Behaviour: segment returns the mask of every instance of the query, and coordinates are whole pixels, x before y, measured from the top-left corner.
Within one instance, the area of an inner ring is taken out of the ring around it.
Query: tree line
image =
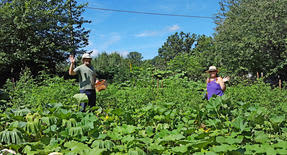
[[[217,13],[215,23],[216,23],[215,32],[213,36],[200,35],[188,32],[177,32],[168,37],[165,43],[158,50],[158,55],[152,59],[148,60],[143,60],[140,51],[134,51],[129,53],[127,57],[123,57],[116,52],[109,54],[105,52],[100,54],[94,58],[94,65],[99,78],[107,79],[113,82],[116,82],[128,80],[131,75],[131,70],[138,68],[144,69],[151,68],[155,70],[170,71],[176,73],[184,73],[184,75],[193,80],[200,80],[205,70],[211,65],[215,65],[219,67],[222,74],[230,74],[235,77],[241,77],[248,74],[255,76],[257,72],[262,73],[270,80],[275,80],[279,75],[282,80],[287,80],[287,12],[286,8],[287,4],[287,0],[222,0],[220,3],[220,9]],[[1,84],[5,83],[5,80],[12,77],[17,78],[23,68],[28,68],[32,71],[33,75],[37,75],[41,71],[45,71],[52,74],[65,75],[67,71],[67,57],[71,54],[79,55],[85,52],[83,48],[88,45],[89,30],[84,29],[83,24],[90,23],[81,16],[87,4],[79,4],[74,0],[7,0],[0,3],[0,62]]]

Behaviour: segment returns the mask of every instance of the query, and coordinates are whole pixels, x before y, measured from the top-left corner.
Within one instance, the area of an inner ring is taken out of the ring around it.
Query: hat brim
[[[93,59],[91,58],[82,58],[82,62],[84,59]]]
[[[219,70],[218,69],[214,70],[208,70],[206,71],[207,73],[217,71],[215,72],[219,72]]]

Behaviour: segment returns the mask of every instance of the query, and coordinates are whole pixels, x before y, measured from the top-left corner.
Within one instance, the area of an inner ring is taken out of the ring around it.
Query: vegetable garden
[[[194,154],[198,155],[227,154],[287,154],[287,92],[286,88],[287,74],[287,15],[287,0],[224,0],[219,2],[220,8],[213,21],[216,25],[213,36],[200,35],[188,32],[176,32],[168,38],[158,50],[158,55],[149,60],[143,60],[142,53],[135,51],[131,52],[125,57],[111,51],[101,52],[91,61],[99,79],[105,79],[108,83],[108,89],[97,93],[96,106],[88,108],[86,112],[80,112],[80,103],[87,102],[87,97],[79,93],[78,82],[67,75],[69,65],[67,61],[68,55],[74,55],[78,58],[77,65],[81,63],[80,59],[90,41],[88,37],[90,32],[84,26],[92,21],[83,19],[82,14],[89,4],[77,4],[77,0],[2,0],[0,4],[0,74],[0,155],[7,153],[2,150],[14,150],[17,154],[42,155],[50,154],[85,155],[110,154],[114,155],[127,154],[135,155],[172,154]],[[202,81],[208,77],[202,73],[212,64],[220,68],[220,76],[231,76],[224,96],[213,98],[207,102],[203,97],[207,85]],[[127,32],[125,38],[133,39],[134,34]],[[285,88],[280,89],[274,86],[281,86],[281,80]],[[142,42],[142,46],[150,46]],[[30,71],[24,71],[26,67]],[[259,72],[262,76],[259,80]]]
[[[259,80],[252,84],[242,83],[228,88],[224,96],[215,98],[209,101],[202,99],[205,83],[195,82],[175,76],[171,76],[162,80],[164,87],[157,88],[154,80],[139,80],[135,82],[129,81],[124,84],[110,84],[107,90],[97,93],[97,105],[86,112],[79,112],[79,103],[86,100],[81,96],[77,95],[77,86],[75,81],[56,77],[41,76],[42,82],[37,82],[28,74],[24,74],[17,83],[7,82],[5,91],[9,92],[9,100],[1,100],[0,139],[1,144],[0,149],[9,148],[21,154],[48,154],[52,152],[59,152],[65,154],[196,154],[287,154],[287,126],[286,121],[287,103],[287,91],[276,88],[273,89]]]

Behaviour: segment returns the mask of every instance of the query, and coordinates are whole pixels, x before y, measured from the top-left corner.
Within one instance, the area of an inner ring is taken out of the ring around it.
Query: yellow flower
[[[211,129],[212,128],[209,128],[203,131],[206,133],[209,132]]]
[[[107,115],[106,114],[105,120],[108,120],[109,116]]]

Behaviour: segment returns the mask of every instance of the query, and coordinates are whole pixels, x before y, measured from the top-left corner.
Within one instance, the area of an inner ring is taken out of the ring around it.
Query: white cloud
[[[137,34],[135,34],[135,37],[147,37],[156,36],[160,36],[166,34],[170,32],[173,32],[179,30],[180,28],[176,23],[175,25],[169,26],[165,28],[161,29],[163,30],[153,31],[147,31]]]
[[[168,26],[168,30],[171,31],[176,31],[180,29],[180,28],[177,24],[169,27]]]
[[[159,32],[153,31],[148,31],[134,35],[137,37],[143,37],[154,36],[158,35]]]

